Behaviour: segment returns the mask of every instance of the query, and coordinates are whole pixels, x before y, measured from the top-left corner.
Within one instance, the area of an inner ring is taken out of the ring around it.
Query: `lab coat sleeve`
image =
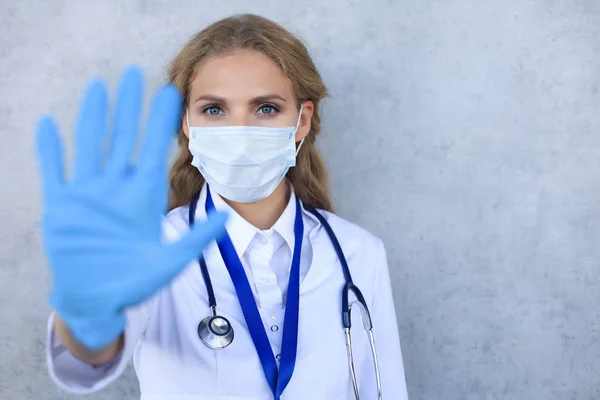
[[[379,361],[383,398],[398,400],[407,400],[408,396],[396,313],[394,303],[387,259],[385,248],[381,240],[377,239],[376,247],[372,251],[371,255],[375,260],[374,267],[375,283],[373,291],[373,300],[370,306],[377,353]],[[363,370],[366,375],[363,380],[366,384],[360,389],[361,398],[376,400],[376,382],[371,357],[369,357],[368,363]]]
[[[146,328],[148,320],[148,315],[145,309],[147,305],[146,303],[126,311],[126,326],[124,338],[124,346],[119,356],[111,363],[97,367],[85,363],[74,357],[64,346],[53,332],[54,312],[49,316],[46,352],[47,363],[51,379],[61,388],[71,393],[86,394],[98,391],[105,387],[118,378],[123,372],[132,358],[135,346]]]

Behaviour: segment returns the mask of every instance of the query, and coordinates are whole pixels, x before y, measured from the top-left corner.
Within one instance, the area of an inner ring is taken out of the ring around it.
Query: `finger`
[[[154,173],[162,175],[166,174],[167,158],[170,144],[176,133],[178,128],[182,102],[180,93],[174,85],[167,85],[158,92],[153,101],[147,123],[146,134],[140,155],[138,166],[138,170],[143,173]]]
[[[129,166],[130,158],[134,148],[139,129],[139,120],[141,111],[143,94],[143,77],[140,69],[134,66],[127,69],[123,72],[118,90],[115,115],[114,131],[112,136],[109,157],[107,167],[107,172],[118,173],[123,173]]]
[[[166,258],[169,262],[163,264],[164,268],[156,277],[162,282],[168,282],[179,274],[187,265],[192,260],[200,256],[203,250],[213,241],[221,237],[225,232],[225,223],[228,217],[227,213],[219,212],[209,213],[207,220],[202,223],[195,224],[192,228],[190,232],[178,241],[165,247]]]
[[[75,142],[75,158],[73,176],[73,181],[78,181],[88,179],[97,175],[101,169],[101,148],[104,135],[106,131],[108,100],[107,92],[105,84],[99,80],[94,80],[89,85],[85,93],[81,104],[75,133],[76,137]]]
[[[46,199],[61,188],[64,184],[63,151],[57,128],[52,118],[48,116],[43,116],[38,122],[36,132],[36,148],[42,183],[42,190]]]

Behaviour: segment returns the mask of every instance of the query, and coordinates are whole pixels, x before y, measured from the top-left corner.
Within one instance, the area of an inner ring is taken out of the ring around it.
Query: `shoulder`
[[[189,209],[189,205],[178,207],[170,211],[167,215],[162,217],[162,231],[163,239],[168,242],[174,241],[189,231],[188,215]]]
[[[366,229],[337,215],[327,211],[319,209],[318,211],[326,220],[330,225],[345,253],[347,258],[367,255],[371,257],[377,254],[377,256],[385,256],[385,246],[380,238]],[[327,234],[321,226],[322,233]]]
[[[389,279],[389,273],[385,246],[380,238],[367,230],[357,225],[334,214],[322,210],[318,210],[325,218],[330,225],[339,242],[349,267],[354,282],[360,289],[370,305],[374,305],[379,295],[379,289],[382,281]],[[327,235],[323,226],[319,226],[318,236]]]

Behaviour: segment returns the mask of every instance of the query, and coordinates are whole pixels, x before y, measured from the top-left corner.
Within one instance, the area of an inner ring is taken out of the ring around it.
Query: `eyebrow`
[[[255,104],[265,102],[271,100],[280,100],[287,103],[286,99],[279,95],[272,93],[274,94],[268,94],[256,97],[250,100],[250,103]],[[205,94],[198,97],[195,101],[196,102],[203,100],[215,102],[220,103],[225,103],[227,102],[225,98],[214,95],[209,94]]]

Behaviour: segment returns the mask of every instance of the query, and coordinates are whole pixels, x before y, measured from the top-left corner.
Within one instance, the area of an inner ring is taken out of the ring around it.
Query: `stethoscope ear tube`
[[[356,304],[360,309],[362,319],[365,330],[371,330],[373,327],[369,309],[366,303],[366,301],[360,289],[351,282],[346,282],[343,289],[342,296],[342,309],[343,323],[345,328],[351,328],[351,310],[352,306],[349,301],[349,293],[353,292],[357,300]]]
[[[361,291],[353,282],[349,268],[344,254],[337,238],[327,220],[317,211],[313,208],[307,208],[321,223],[327,232],[340,262],[345,279],[345,283],[342,292],[342,317],[346,340],[348,359],[352,381],[356,399],[360,400],[358,383],[355,370],[353,357],[351,333],[351,310],[354,305],[359,307],[364,328],[368,333],[372,354],[377,386],[377,399],[382,400],[382,393],[380,373],[373,331],[373,326],[371,316],[365,299]],[[349,292],[354,293],[357,301],[351,304],[349,300]]]

